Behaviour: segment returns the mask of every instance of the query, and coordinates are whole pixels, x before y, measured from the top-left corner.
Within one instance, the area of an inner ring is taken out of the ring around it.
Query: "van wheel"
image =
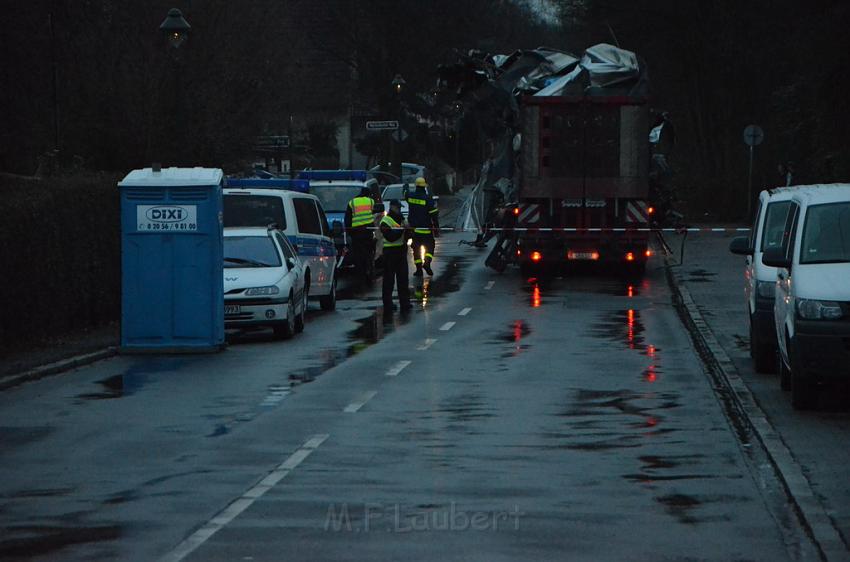
[[[761,373],[775,373],[777,368],[776,361],[776,352],[773,347],[766,344],[755,329],[752,320],[750,322],[750,347],[751,355],[753,359],[756,372]]]
[[[336,279],[334,275],[334,279],[332,283],[331,289],[328,295],[320,297],[320,306],[322,310],[327,311],[331,311],[335,310],[336,302]]]
[[[790,343],[788,349],[789,361],[791,365],[790,374],[791,383],[792,405],[796,410],[803,410],[814,409],[817,404],[817,387],[814,380],[810,377],[805,376],[800,370],[796,364],[793,343]]]
[[[782,360],[780,352],[777,350],[775,354],[775,360],[779,367],[779,372],[780,386],[783,391],[791,391],[791,371],[785,365],[784,361]]]

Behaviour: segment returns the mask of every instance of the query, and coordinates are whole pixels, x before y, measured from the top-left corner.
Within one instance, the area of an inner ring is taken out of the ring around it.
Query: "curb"
[[[850,551],[815,494],[803,471],[782,439],[754,398],[749,388],[739,374],[734,364],[720,344],[700,312],[688,289],[682,286],[671,269],[669,259],[665,257],[668,284],[671,288],[687,329],[692,334],[695,344],[705,352],[700,354],[709,369],[718,375],[719,381],[725,386],[737,409],[765,450],[803,524],[808,530],[823,559],[828,562],[850,561]]]
[[[0,390],[4,390],[29,382],[71,370],[76,368],[94,363],[117,355],[118,347],[109,347],[98,351],[69,358],[52,363],[21,373],[0,379]]]

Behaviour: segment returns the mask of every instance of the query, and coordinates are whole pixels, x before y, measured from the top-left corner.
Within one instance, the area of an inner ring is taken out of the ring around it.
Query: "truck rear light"
[[[652,256],[652,251],[649,249],[648,248],[645,252],[645,258],[646,256],[648,258]]]
[[[522,253],[521,249],[517,249],[516,252],[516,256],[518,256],[518,257],[522,255]]]
[[[649,207],[648,207],[647,211],[649,215],[653,215],[655,212],[655,208],[651,206]]]
[[[631,262],[635,260],[635,257],[633,252],[628,252],[625,257],[626,261]]]
[[[535,251],[531,253],[530,258],[533,262],[538,262],[542,260],[542,255],[539,251]]]
[[[520,214],[520,210],[519,207],[515,207],[513,210],[513,214],[516,216],[518,216]]]

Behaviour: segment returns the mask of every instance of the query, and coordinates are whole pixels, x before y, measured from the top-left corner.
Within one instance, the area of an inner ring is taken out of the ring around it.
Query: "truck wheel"
[[[646,261],[637,261],[637,260],[632,263],[627,265],[626,271],[626,275],[630,278],[635,279],[641,279],[645,276],[646,268]]]
[[[773,347],[766,344],[755,329],[752,319],[750,321],[750,349],[756,372],[761,373],[772,373],[776,372],[776,352]]]
[[[320,297],[320,306],[323,311],[331,311],[335,310],[336,302],[336,280],[335,275],[329,294],[325,296]]]

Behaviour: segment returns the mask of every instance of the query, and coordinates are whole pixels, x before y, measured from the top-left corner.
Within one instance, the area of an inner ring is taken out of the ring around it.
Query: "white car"
[[[323,310],[334,310],[336,303],[337,248],[324,210],[317,196],[275,186],[290,180],[228,179],[223,194],[223,219],[225,227],[267,227],[272,224],[282,231],[296,250],[305,268],[305,284],[310,298],[318,300]],[[303,189],[307,190],[309,183],[303,180]]]
[[[406,196],[407,192],[413,193],[416,188],[412,183],[408,184],[390,184],[385,187],[382,194],[382,199],[385,204],[394,199],[399,201],[401,205],[401,211],[404,218],[407,219],[409,210],[409,206],[406,200]],[[426,187],[426,191],[436,203],[440,198],[431,194],[430,188]]]
[[[273,328],[276,336],[286,338],[304,329],[307,306],[307,291],[304,265],[287,238],[276,228],[225,228],[223,241],[224,253],[224,307],[226,328],[269,326]]]
[[[848,380],[850,376],[850,183],[800,187],[792,196],[782,246],[765,250],[762,260],[766,265],[778,268],[774,310],[775,326],[780,354],[780,376],[790,383],[793,406],[798,409],[816,407],[818,384],[832,380]]]
[[[759,203],[755,221],[749,237],[741,237],[731,240],[730,249],[732,253],[746,256],[745,277],[745,293],[749,318],[750,352],[757,372],[775,372],[777,365],[777,346],[774,319],[774,298],[777,269],[763,264],[762,255],[766,249],[781,246],[785,224],[792,196],[797,188],[780,188],[762,191],[759,196]]]

